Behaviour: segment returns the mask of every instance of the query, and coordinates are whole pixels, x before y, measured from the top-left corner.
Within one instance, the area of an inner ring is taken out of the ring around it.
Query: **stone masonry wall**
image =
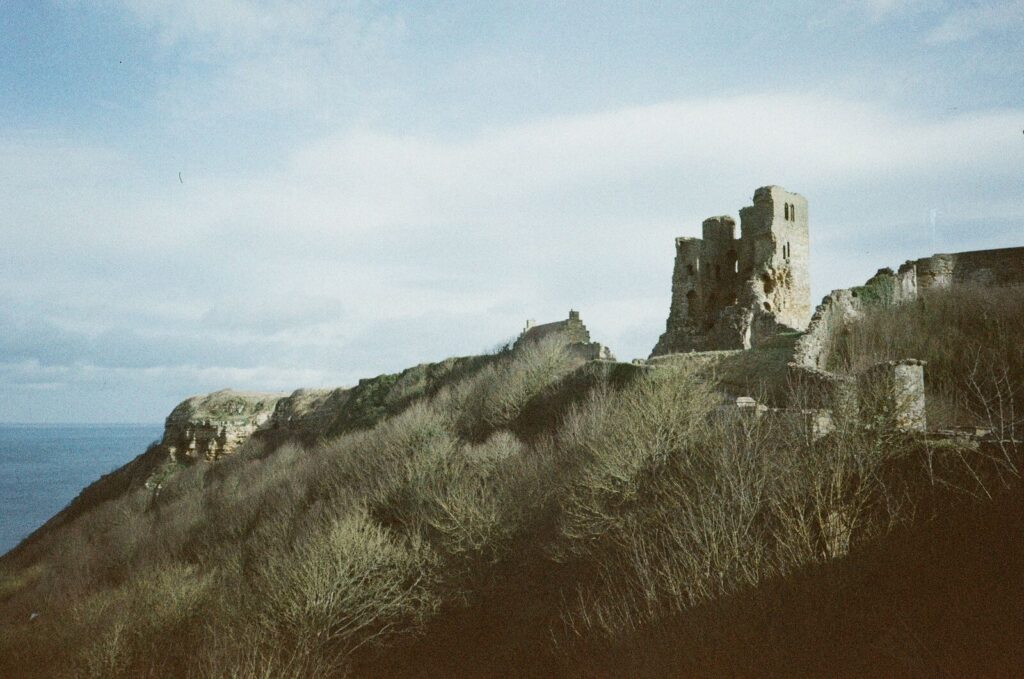
[[[876,365],[858,376],[859,409],[865,421],[899,431],[925,431],[927,427],[924,372],[925,362],[913,359],[890,361]]]
[[[810,391],[822,402],[846,404],[846,409],[854,406],[849,398],[849,383],[827,370],[835,340],[849,323],[862,315],[868,307],[896,305],[914,301],[926,290],[959,285],[985,285],[990,286],[1024,284],[1024,247],[995,250],[940,254],[904,263],[897,272],[883,268],[863,286],[832,291],[816,309],[805,334],[797,341],[790,369],[792,379],[798,384],[811,385]],[[917,431],[925,429],[924,363],[911,359],[884,364],[858,377],[858,410],[866,408],[866,401],[883,405],[886,412],[896,418],[895,427],[906,430]],[[883,393],[866,396],[871,389],[881,389]]]

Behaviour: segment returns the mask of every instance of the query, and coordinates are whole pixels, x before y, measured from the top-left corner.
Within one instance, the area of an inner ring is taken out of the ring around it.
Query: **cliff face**
[[[240,444],[270,420],[284,394],[253,392],[242,392],[226,389],[209,394],[192,397],[179,404],[166,419],[164,436],[160,444],[172,461],[183,462],[203,459],[212,460],[234,453]]]
[[[380,418],[400,410],[413,399],[433,393],[446,383],[477,370],[493,360],[494,356],[476,356],[449,359],[436,363],[419,365],[396,374],[388,374],[361,380],[356,387],[329,389],[300,389],[290,394],[238,391],[227,389],[204,395],[190,397],[175,407],[166,419],[164,435],[154,455],[172,463],[187,463],[202,460],[215,460],[235,453],[244,442],[254,436],[277,440],[293,439],[307,443],[356,429],[372,426]]]

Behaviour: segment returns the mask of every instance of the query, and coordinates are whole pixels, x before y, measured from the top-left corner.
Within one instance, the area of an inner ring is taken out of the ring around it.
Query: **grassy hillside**
[[[856,427],[815,442],[788,420],[720,417],[721,391],[743,382],[739,359],[724,359],[712,376],[700,361],[670,361],[655,369],[596,363],[581,365],[554,341],[465,364],[428,383],[390,379],[364,389],[367,416],[350,415],[324,440],[253,439],[230,460],[186,466],[155,490],[127,483],[99,496],[28,546],[0,560],[0,676],[262,676],[721,676],[1004,673],[1021,665],[1022,587],[1020,453],[1012,444],[942,440]],[[1024,296],[1008,291],[981,330],[975,313],[954,313],[965,290],[931,296],[900,316],[908,341],[930,327],[930,355],[894,342],[882,311],[848,330],[842,354],[852,367],[890,352],[932,360],[938,385],[972,384],[980,412],[963,407],[958,418],[981,417],[1019,386],[1024,360],[1004,329],[1021,321]],[[1001,380],[982,381],[972,361],[938,360],[973,337]],[[742,357],[755,367],[763,356]]]

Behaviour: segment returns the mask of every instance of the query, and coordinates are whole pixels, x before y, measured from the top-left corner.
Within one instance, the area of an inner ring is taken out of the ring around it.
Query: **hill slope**
[[[984,381],[970,361],[949,361],[935,385],[977,385],[956,412],[957,424],[1001,425],[1000,436],[983,438],[902,433],[857,423],[821,438],[783,418],[737,416],[720,408],[723,398],[758,385],[765,362],[786,362],[791,345],[707,361],[673,357],[656,367],[579,361],[557,338],[493,356],[459,359],[365,381],[351,391],[296,394],[275,400],[271,416],[234,452],[211,464],[175,457],[164,443],[98,483],[0,563],[0,676],[29,676],[744,676],[998,673],[1019,667],[1022,643],[1021,458],[1012,436],[1017,416],[1006,410],[1000,422],[978,420],[1018,393],[1024,359],[1011,340],[1024,321],[1024,295],[1009,289],[997,305],[964,304],[967,288],[937,293],[896,316],[930,361],[977,344],[1006,380]],[[881,358],[892,334],[883,306],[851,322],[836,355],[851,364]]]

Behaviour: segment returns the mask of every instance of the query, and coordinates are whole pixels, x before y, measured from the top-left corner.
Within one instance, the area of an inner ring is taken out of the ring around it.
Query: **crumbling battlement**
[[[1024,283],[1024,248],[1004,248],[999,249],[935,255],[906,263],[900,267],[898,275],[905,286],[914,289],[914,294],[933,288],[944,288],[954,284],[962,285],[1000,286]]]
[[[754,192],[753,205],[740,210],[741,235],[736,239],[734,218],[727,216],[711,217],[702,223],[702,238],[677,237],[670,312],[665,331],[651,353],[652,357],[679,352],[750,348],[783,331],[804,329],[810,318],[810,303],[808,215],[806,198],[776,186],[766,186]]]

